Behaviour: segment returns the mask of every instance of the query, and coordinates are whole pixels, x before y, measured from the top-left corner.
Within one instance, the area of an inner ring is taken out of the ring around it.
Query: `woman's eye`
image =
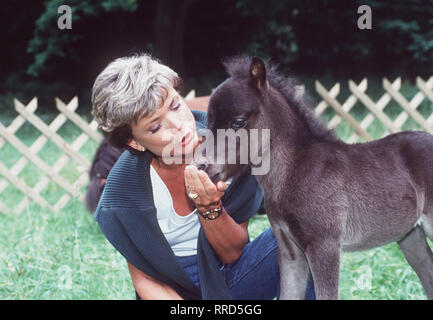
[[[178,110],[180,107],[180,103],[177,103],[173,108],[172,106],[172,110]]]
[[[232,125],[231,123],[232,128],[236,129],[243,128],[246,124],[246,119],[242,118],[237,118],[233,120]]]
[[[152,134],[156,133],[160,128],[162,126],[159,124],[153,128],[149,130]]]

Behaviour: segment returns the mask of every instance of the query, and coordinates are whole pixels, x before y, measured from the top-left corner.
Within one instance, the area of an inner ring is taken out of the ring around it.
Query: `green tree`
[[[28,67],[27,72],[36,77],[45,68],[47,68],[46,61],[56,56],[63,58],[67,56],[70,59],[75,60],[79,58],[73,44],[83,39],[84,35],[78,33],[61,30],[57,28],[57,19],[59,18],[58,7],[65,3],[61,0],[50,0],[45,2],[45,10],[35,22],[35,29],[33,38],[30,40],[27,52],[31,54],[34,58],[33,63]],[[67,3],[72,8],[72,15],[74,24],[85,18],[98,16],[105,12],[123,11],[132,12],[137,9],[137,0],[105,0],[101,1],[81,0],[72,0]],[[92,32],[90,29],[86,31]]]
[[[340,73],[345,75],[349,72],[358,73],[369,71],[379,73],[396,72],[414,75],[431,73],[433,65],[433,0],[396,0],[392,1],[376,0],[351,1],[331,0],[270,0],[266,1],[254,0],[239,0],[236,5],[241,16],[255,19],[256,23],[252,28],[250,41],[246,48],[251,53],[255,52],[272,58],[286,67],[291,67],[309,73]],[[357,26],[357,8],[364,3],[371,7],[373,15],[373,30],[359,30]]]
[[[51,106],[53,96],[69,97],[82,92],[86,100],[95,77],[108,63],[117,57],[144,51],[149,52],[180,73],[196,89],[201,86],[206,93],[224,77],[220,62],[222,58],[236,54],[253,54],[270,58],[284,70],[315,76],[327,74],[343,77],[364,76],[371,74],[407,76],[430,76],[433,68],[433,0],[360,0],[354,1],[332,0],[230,0],[208,1],[182,0],[135,0],[67,1],[72,10],[72,30],[59,30],[56,23],[60,15],[56,9],[64,3],[59,0],[20,1],[3,0],[0,15],[0,24],[2,43],[7,44],[1,53],[0,91],[40,97],[46,96]],[[370,5],[373,15],[373,30],[359,30],[357,26],[357,7],[362,4]]]

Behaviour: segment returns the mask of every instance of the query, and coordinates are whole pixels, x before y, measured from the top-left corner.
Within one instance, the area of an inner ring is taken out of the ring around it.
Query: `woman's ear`
[[[133,139],[130,139],[127,144],[129,146],[134,149],[138,151],[144,152],[146,149],[146,148],[142,146],[137,142]]]

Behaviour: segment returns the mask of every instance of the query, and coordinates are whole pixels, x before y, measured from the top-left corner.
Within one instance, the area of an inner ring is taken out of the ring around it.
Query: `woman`
[[[247,228],[248,220],[257,212],[263,197],[262,190],[252,175],[246,174],[234,178],[230,185],[222,180],[213,184],[206,173],[187,163],[188,157],[200,143],[198,130],[206,127],[206,113],[201,111],[190,111],[178,93],[181,81],[175,72],[146,54],[118,59],[108,65],[97,77],[92,92],[93,114],[108,141],[116,147],[127,147],[111,171],[94,216],[109,241],[126,259],[138,299],[271,299],[279,296],[279,277],[277,251],[277,243],[270,227],[250,243]],[[163,156],[168,148],[181,149],[182,163],[168,163]],[[310,298],[314,293],[310,287],[306,293]]]

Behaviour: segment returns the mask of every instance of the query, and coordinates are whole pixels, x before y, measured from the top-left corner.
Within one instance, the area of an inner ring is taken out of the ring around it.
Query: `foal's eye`
[[[237,118],[233,120],[231,126],[232,128],[237,129],[243,128],[246,124],[247,123],[246,119],[242,118]]]

